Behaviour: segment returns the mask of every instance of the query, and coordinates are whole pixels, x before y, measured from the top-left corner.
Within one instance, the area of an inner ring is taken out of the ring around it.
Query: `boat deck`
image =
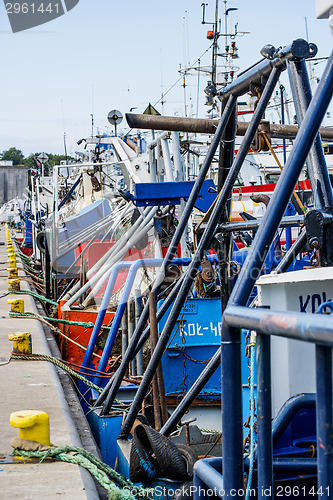
[[[11,439],[18,436],[19,430],[10,426],[9,419],[11,413],[20,410],[40,410],[49,414],[51,442],[57,446],[69,445],[78,446],[83,445],[79,437],[55,367],[48,362],[12,360],[7,364],[13,345],[8,339],[8,334],[20,332],[30,332],[32,337],[32,352],[50,355],[49,341],[39,321],[32,319],[10,318],[9,314],[10,306],[6,300],[13,298],[24,298],[25,312],[37,312],[36,305],[32,297],[27,295],[4,295],[8,292],[7,275],[7,247],[3,244],[0,248],[0,352],[0,387],[2,399],[0,409],[1,432],[0,437],[0,472],[1,498],[40,499],[56,499],[60,498],[75,500],[99,498],[94,482],[88,472],[78,466],[61,462],[12,464],[8,455],[12,453]],[[6,242],[5,227],[0,226],[0,242]],[[21,280],[21,290],[29,290],[28,284]],[[24,276],[24,271],[19,271],[19,276]],[[18,266],[22,267],[17,259]]]

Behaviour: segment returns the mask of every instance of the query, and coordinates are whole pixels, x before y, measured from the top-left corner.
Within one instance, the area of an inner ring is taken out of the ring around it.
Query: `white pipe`
[[[128,241],[124,247],[115,255],[111,258],[113,259],[108,262],[109,267],[102,275],[98,281],[94,286],[87,297],[83,303],[83,306],[87,306],[92,298],[96,295],[107,279],[112,271],[112,267],[125,256],[128,251],[154,226],[154,220],[149,222],[145,222],[144,227],[131,238]]]
[[[155,154],[153,150],[151,149],[150,148],[148,152],[149,154],[149,158],[150,176],[150,182],[152,183],[156,182],[156,165]]]
[[[162,133],[155,139],[148,144],[148,149],[154,149],[159,143],[162,139],[165,139],[169,137],[170,132],[166,131]]]
[[[162,150],[164,162],[164,166],[166,181],[169,182],[174,182],[173,167],[170,156],[169,146],[167,140],[162,138],[161,143]]]
[[[181,157],[180,152],[179,132],[171,132],[172,143],[173,159],[176,175],[175,174],[176,181],[183,181],[184,179],[184,168]]]
[[[94,284],[99,278],[103,273],[105,269],[104,265],[108,259],[110,259],[115,250],[118,250],[118,247],[122,245],[125,237],[130,238],[140,225],[143,221],[143,217],[141,215],[133,226],[128,230],[108,252],[88,271],[87,276],[88,280],[96,271],[98,271],[85,286],[86,288],[81,292],[83,293],[90,287],[90,283]],[[74,303],[81,294],[77,295],[78,289],[80,292],[80,283],[78,283],[65,295],[64,299],[68,299],[64,306],[69,306]],[[144,217],[148,217],[148,215],[152,217],[154,216],[156,211],[156,207],[147,207],[144,211]]]
[[[88,280],[92,274],[93,274],[107,261],[117,248],[121,242],[122,237],[114,246],[110,248],[98,262],[89,270],[87,274]],[[131,235],[141,223],[143,218],[141,215],[136,222],[125,234]],[[70,297],[80,289],[80,283],[78,283],[63,297],[66,299],[70,299]],[[148,214],[151,209],[149,206],[145,211]]]
[[[157,169],[157,174],[158,182],[164,182],[165,169],[164,168],[164,163],[161,152],[161,145],[160,141],[159,141],[156,147]]]
[[[99,222],[91,225],[81,230],[70,238],[68,238],[59,245],[59,257],[65,255],[87,240],[92,237],[96,234],[102,229],[106,228],[110,223],[112,219],[112,213]]]
[[[102,285],[106,280],[110,274],[112,269],[112,266],[124,257],[128,250],[133,247],[140,238],[150,229],[151,225],[146,223],[145,222],[145,227],[138,233],[136,233],[133,237],[129,239],[128,243],[119,250],[118,253],[112,255],[109,259],[100,269],[86,284],[82,286],[72,298],[70,298],[64,306],[66,308],[73,304],[82,294],[90,288],[98,281],[98,284],[93,288],[84,302],[82,306],[86,306],[88,302],[89,304],[91,297],[95,295]],[[94,289],[94,295],[92,293]]]

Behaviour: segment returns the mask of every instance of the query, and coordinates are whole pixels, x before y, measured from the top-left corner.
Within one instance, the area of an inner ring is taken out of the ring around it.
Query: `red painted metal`
[[[68,325],[59,323],[59,327],[62,331],[70,340],[67,339],[59,334],[57,339],[63,359],[81,365],[85,353],[85,349],[88,345],[92,329],[76,325]],[[61,306],[66,302],[61,300],[58,310],[58,317],[67,320],[81,322],[90,322],[95,323],[98,312],[98,306],[92,306],[85,310],[77,310],[61,311]],[[93,357],[93,363],[96,369],[103,351],[98,347],[95,354]],[[108,310],[106,314],[104,323],[107,327],[114,315],[114,311]],[[103,328],[102,328],[100,337],[102,343],[103,332]],[[104,330],[104,332],[108,332],[108,330]]]

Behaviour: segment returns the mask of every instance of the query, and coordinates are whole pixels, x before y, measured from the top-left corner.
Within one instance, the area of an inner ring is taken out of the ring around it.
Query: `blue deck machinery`
[[[286,271],[307,242],[313,253],[312,264],[328,267],[333,266],[333,196],[318,130],[333,94],[333,54],[329,59],[316,93],[312,99],[305,61],[316,53],[316,47],[302,40],[295,40],[290,46],[268,53],[265,59],[252,67],[219,92],[223,107],[222,116],[203,165],[189,196],[183,213],[147,303],[143,310],[120,366],[92,407],[99,408],[101,418],[109,414],[128,366],[148,338],[150,328],[146,326],[149,313],[149,303],[156,298],[202,186],[213,157],[221,140],[219,181],[217,198],[207,220],[202,224],[195,255],[180,281],[158,310],[157,321],[166,315],[164,326],[130,408],[121,426],[119,442],[126,441],[166,348],[206,251],[213,243],[219,262],[221,288],[222,316],[221,345],[160,430],[161,436],[169,436],[205,385],[221,364],[222,430],[222,457],[197,461],[194,471],[194,484],[202,489],[193,494],[200,498],[211,495],[208,490],[216,488],[215,493],[222,498],[242,498],[246,496],[244,485],[244,473],[252,469],[256,497],[262,499],[273,496],[279,474],[289,478],[292,487],[296,478],[316,475],[316,494],[308,497],[330,498],[333,478],[332,413],[332,361],[333,329],[330,317],[311,314],[288,313],[250,307],[249,300],[279,227],[288,225],[303,226],[299,236],[276,268],[277,273]],[[235,182],[281,72],[287,67],[300,127],[292,149],[262,221],[244,221],[243,229],[257,229],[256,235],[236,281],[230,281],[227,271],[229,251],[236,225],[229,222],[231,194]],[[317,389],[315,395],[298,395],[290,401],[272,423],[270,347],[271,335],[291,338],[316,344],[316,369]],[[243,438],[241,346],[241,328],[257,331],[257,444],[250,458],[244,459]],[[282,449],[282,435],[299,409],[308,410],[311,432],[315,431],[315,453],[313,457],[280,455],[276,453],[277,445]],[[314,197],[314,207],[305,214],[285,217],[285,211],[302,168],[306,161]],[[235,109],[237,98],[250,91],[258,94],[258,103],[236,157],[234,159]],[[285,489],[279,497],[297,496]]]

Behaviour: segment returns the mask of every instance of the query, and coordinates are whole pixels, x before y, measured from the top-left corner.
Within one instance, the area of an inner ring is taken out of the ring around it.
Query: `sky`
[[[115,1],[111,0],[80,0],[76,6],[64,15],[44,25],[18,33],[12,33],[4,3],[0,3],[1,78],[0,83],[0,152],[16,146],[26,155],[42,151],[63,154],[65,132],[68,153],[78,151],[77,141],[90,135],[94,116],[94,133],[110,133],[114,130],[106,118],[110,110],[117,109],[123,114],[130,111],[142,113],[150,101],[161,112],[161,91],[166,95],[163,114],[184,116],[184,91],[181,80],[168,92],[179,78],[179,68],[200,58],[200,65],[209,64],[211,57],[206,33],[210,26],[202,24],[202,0],[140,0]],[[281,0],[277,2],[257,0],[227,0],[227,8],[238,8],[228,14],[228,31],[233,31],[237,22],[239,31],[250,32],[236,38],[239,56],[235,63],[243,70],[260,59],[260,49],[269,42],[277,47],[286,45],[296,38],[303,38],[318,45],[318,57],[327,57],[331,53],[333,39],[326,19],[315,19],[315,0]],[[206,117],[203,88],[207,85],[207,78],[201,74],[200,80],[196,75],[186,80],[187,112],[200,117]],[[215,0],[206,0],[206,21],[214,21]],[[314,69],[319,77],[326,63],[319,61]],[[118,130],[125,132],[129,130],[124,119]],[[224,1],[220,0],[220,14],[224,9]],[[221,39],[220,46],[225,46]]]

